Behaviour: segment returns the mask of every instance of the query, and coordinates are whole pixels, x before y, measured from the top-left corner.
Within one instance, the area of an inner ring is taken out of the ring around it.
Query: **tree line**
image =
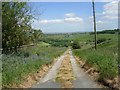
[[[119,29],[112,29],[114,30],[109,30],[97,31],[97,34],[112,34],[119,33]],[[94,34],[94,32],[89,33],[92,34]]]
[[[14,48],[15,50],[19,47],[23,45],[28,45],[32,43],[36,43],[38,40],[42,35],[42,31],[40,30],[38,30],[32,29],[31,24],[31,20],[34,18],[31,12],[31,9],[27,2],[3,2],[2,5],[2,45],[3,51],[7,51],[9,48],[10,50]]]

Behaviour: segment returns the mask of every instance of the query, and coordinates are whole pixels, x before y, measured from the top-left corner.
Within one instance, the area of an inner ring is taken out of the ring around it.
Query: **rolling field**
[[[98,49],[97,51],[93,49],[81,50],[73,50],[75,55],[81,58],[83,59],[81,60],[85,60],[87,64],[91,65],[98,69],[100,73],[100,79],[109,78],[107,79],[112,79],[118,75],[118,63],[117,52],[115,50],[117,49],[113,48],[108,48],[110,49],[102,48],[103,49],[99,48]]]
[[[89,45],[87,44],[93,45],[94,43],[94,35],[93,34],[85,33],[87,34],[83,33],[84,34],[80,33],[74,33],[72,34],[47,34],[41,39],[44,41],[49,43],[54,42],[55,43],[56,42],[60,44],[62,43],[66,43],[66,41],[68,45],[70,45],[72,41],[77,41],[81,44],[85,44]],[[98,41],[100,39],[110,40],[114,41],[118,39],[118,35],[116,34],[98,34],[97,37]]]
[[[119,42],[118,37],[120,29],[118,27],[118,16],[117,7],[119,2],[117,0],[109,2],[97,2],[94,0],[85,3],[85,2],[52,2],[19,2],[19,0],[16,0],[16,2],[9,0],[9,2],[4,2],[4,0],[1,4],[1,16],[0,21],[1,19],[0,25],[2,30],[0,35],[1,39],[0,46],[0,89],[25,88],[69,88],[105,88],[119,90],[120,86],[118,83],[120,80],[119,74],[120,72],[120,65],[118,43]],[[84,8],[84,10],[81,9]]]
[[[117,77],[118,73],[118,38],[117,34],[98,34],[97,36],[98,41],[97,50],[94,49],[94,35],[88,34],[89,33],[85,34],[63,34],[45,35],[41,40],[43,41],[38,42],[37,46],[28,47],[24,48],[17,53],[12,53],[7,55],[3,54],[2,65],[3,63],[3,78],[2,76],[3,84],[2,82],[3,87],[9,87],[15,84],[19,84],[24,81],[24,77],[28,75],[30,73],[35,73],[42,65],[49,64],[56,58],[62,54],[66,49],[66,47],[70,47],[72,48],[72,43],[75,41],[77,41],[80,47],[79,49],[72,49],[72,50],[74,54],[74,56],[81,58],[89,65],[96,68],[99,72],[100,75],[99,80],[102,80],[106,78],[108,79],[112,79],[116,77]]]
[[[88,65],[92,65],[93,67],[97,68],[98,72],[99,70],[100,75],[99,79],[100,81],[107,78],[108,79],[112,79],[118,76],[118,38],[117,40],[118,36],[113,34],[112,35],[108,34],[107,35],[105,34],[101,35],[98,35],[98,39],[101,38],[105,38],[107,39],[103,42],[99,44],[98,45],[97,50],[96,50],[93,48],[91,48],[85,49],[85,45],[84,48],[84,49],[73,50],[74,54],[75,55],[81,58],[83,59],[81,60],[85,60]]]
[[[71,34],[67,33],[69,34],[45,34],[45,37],[43,38],[47,39],[58,40],[71,40],[69,41],[74,40],[84,42],[88,41],[89,40],[94,40],[94,35],[93,34],[85,33],[87,34],[83,33],[84,34],[80,33],[75,33]],[[108,38],[114,39],[118,38],[117,34],[98,34],[97,36],[98,40],[99,38],[103,38],[110,39]]]
[[[97,49],[96,51],[93,47],[94,47],[94,35],[92,34],[88,34],[89,33],[85,34],[61,34],[47,35],[47,37],[45,38],[52,40],[50,41],[56,42],[56,40],[60,41],[64,43],[64,40],[67,40],[69,43],[70,46],[72,41],[77,41],[79,43],[80,47],[80,49],[73,49],[74,55],[79,57],[86,61],[87,64],[90,65],[91,65],[99,70],[100,74],[100,78],[98,79],[103,80],[105,78],[111,79],[115,78],[118,74],[118,35],[116,34],[98,34],[97,37],[98,42]]]

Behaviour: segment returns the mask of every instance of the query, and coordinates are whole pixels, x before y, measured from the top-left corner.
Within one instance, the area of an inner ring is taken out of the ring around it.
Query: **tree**
[[[42,37],[43,34],[41,30],[35,30],[34,28],[33,33],[33,42],[37,43],[36,42],[40,39],[38,38]]]
[[[28,32],[30,32],[31,28],[30,20],[33,18],[31,12],[31,10],[29,6],[26,2],[3,2],[2,5],[2,39],[3,37],[2,41],[2,45],[3,51],[9,48],[11,49],[13,47],[17,48],[17,46],[20,46],[24,44],[28,44],[29,42],[29,37],[27,35]]]

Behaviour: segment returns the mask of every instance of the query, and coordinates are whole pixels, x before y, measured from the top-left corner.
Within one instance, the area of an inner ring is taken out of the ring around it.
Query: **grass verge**
[[[103,44],[99,45],[97,50],[94,50],[93,48],[81,50],[80,49],[78,50],[73,50],[74,54],[80,58],[82,58],[82,60],[85,60],[86,64],[89,64],[87,65],[92,66],[98,69],[100,75],[99,80],[102,80],[106,78],[108,79],[112,79],[116,77],[117,75],[118,77],[118,56],[117,49],[118,51],[117,44],[117,43],[113,41],[109,42],[107,42]]]
[[[3,55],[2,58],[3,71],[2,72],[2,86],[3,88],[7,88],[11,87],[15,85],[19,85],[20,83],[24,82],[24,77],[28,75],[28,74],[32,72],[33,73],[35,73],[42,65],[46,64],[50,64],[54,59],[55,58],[56,58],[62,54],[65,50],[65,48],[51,47],[49,47],[38,45],[37,46],[25,48],[23,49],[17,53],[15,53],[7,55]]]
[[[68,51],[67,53],[64,60],[63,61],[60,68],[58,73],[56,77],[56,80],[61,83],[62,83],[62,88],[72,88],[73,86],[72,82],[74,79],[72,68],[70,60],[70,56]]]

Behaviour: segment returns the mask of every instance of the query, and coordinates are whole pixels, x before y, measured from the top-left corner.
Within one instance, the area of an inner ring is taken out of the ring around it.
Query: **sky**
[[[32,13],[34,14],[35,19],[32,20],[32,28],[36,29],[40,29],[45,33],[60,33],[77,32],[88,32],[93,31],[93,18],[92,3],[90,2],[29,2],[30,5],[32,9]],[[116,1],[112,1],[110,2],[95,2],[96,19],[97,27],[97,31],[99,31],[109,29],[113,29],[118,28],[118,2]]]

